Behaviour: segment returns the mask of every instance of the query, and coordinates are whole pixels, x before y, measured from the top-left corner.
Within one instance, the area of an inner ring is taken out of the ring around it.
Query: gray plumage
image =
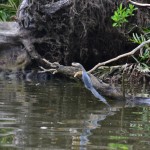
[[[77,67],[77,66],[81,68],[82,70],[82,79],[86,88],[91,91],[94,96],[104,103],[110,107],[110,106],[107,102],[105,98],[99,94],[97,90],[93,87],[91,79],[82,65],[78,63],[72,63],[72,65]]]

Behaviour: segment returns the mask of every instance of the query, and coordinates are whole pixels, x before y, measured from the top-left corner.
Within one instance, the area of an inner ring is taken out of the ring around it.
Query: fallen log
[[[123,93],[120,88],[113,87],[108,84],[104,83],[104,82],[93,75],[89,73],[89,75],[91,79],[93,87],[99,91],[103,96],[107,96],[107,97],[115,99],[124,100],[125,98]],[[68,66],[60,65],[61,64],[54,62],[56,63],[51,63],[44,59],[42,60],[49,65],[49,69],[46,69],[42,67],[42,71],[39,71],[43,73],[44,72],[50,72],[54,74],[57,73],[64,74],[62,75],[69,76],[70,78],[74,78],[74,75],[78,72],[82,71],[81,68],[76,67],[72,66]],[[81,75],[80,78],[78,79],[81,79]],[[127,94],[126,97],[128,97]]]

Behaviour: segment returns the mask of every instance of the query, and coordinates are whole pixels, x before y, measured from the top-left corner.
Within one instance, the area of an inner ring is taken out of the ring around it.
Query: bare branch
[[[42,60],[51,67],[56,68],[57,68],[61,65],[57,62],[52,63],[50,62],[44,58]]]
[[[135,5],[145,7],[150,7],[150,4],[145,4],[147,3],[143,4],[145,3],[140,3],[132,1],[133,0],[129,0],[127,1]]]
[[[51,66],[52,66],[52,63],[47,60],[44,58],[43,61],[47,64]]]
[[[104,62],[100,63],[99,63],[90,70],[87,72],[90,73],[94,71],[94,70],[103,65],[105,65],[111,62],[119,60],[121,58],[133,55],[133,54],[143,47],[146,46],[144,45],[150,43],[150,39],[148,40],[143,42],[137,47],[130,52],[120,55],[114,58]]]
[[[41,66],[39,67],[43,70],[41,71],[37,71],[40,73],[51,72],[53,74],[57,73],[57,70],[55,69],[45,69],[45,68]]]

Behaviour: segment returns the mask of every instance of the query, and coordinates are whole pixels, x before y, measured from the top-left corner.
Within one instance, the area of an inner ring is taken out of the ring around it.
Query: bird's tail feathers
[[[110,106],[107,102],[105,98],[98,93],[96,89],[92,88],[91,91],[96,98],[97,98],[108,106],[110,107]]]

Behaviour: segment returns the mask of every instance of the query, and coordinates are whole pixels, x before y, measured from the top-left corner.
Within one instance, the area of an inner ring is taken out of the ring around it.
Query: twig
[[[44,58],[42,60],[51,67],[56,68],[57,68],[61,65],[57,62],[52,63],[50,62]]]
[[[135,26],[133,26],[128,32],[124,33],[127,34],[127,35],[131,33],[134,29],[138,27],[136,24]]]
[[[45,59],[45,58],[43,59],[42,59],[45,63],[51,66],[52,66],[52,63]]]
[[[127,1],[135,5],[145,7],[150,7],[150,4],[142,3],[135,2],[131,0],[129,0]]]
[[[57,73],[57,70],[55,69],[46,69],[41,66],[39,67],[43,70],[38,72],[40,73],[51,72],[53,74]]]
[[[40,73],[49,72],[51,72],[53,74],[57,73],[59,71],[57,69],[59,68],[60,64],[57,62],[52,63],[47,60],[44,58],[41,60],[48,65],[50,65],[48,66],[52,68],[50,69],[45,69],[44,67],[40,66],[39,67],[43,70],[38,72]]]
[[[143,45],[150,43],[150,39],[148,40],[143,42],[137,47],[130,52],[120,55],[114,58],[104,62],[100,63],[99,63],[90,70],[87,72],[90,73],[92,72],[100,66],[105,65],[111,62],[116,61],[121,58],[133,55],[133,54],[143,47],[145,46]]]

